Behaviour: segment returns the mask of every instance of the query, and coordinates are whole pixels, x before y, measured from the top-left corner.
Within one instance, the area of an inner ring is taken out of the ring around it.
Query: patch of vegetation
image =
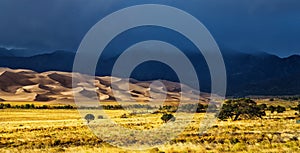
[[[0,109],[12,108],[10,107],[13,107],[9,104],[6,104],[0,103]]]
[[[77,110],[67,110],[51,109],[47,110],[41,109],[17,109],[13,110],[9,109],[2,109],[0,113],[1,126],[0,127],[0,152],[20,152],[24,153],[41,152],[132,152],[112,146],[103,141],[94,134],[80,119],[81,117]],[[199,126],[204,117],[205,113],[197,113],[192,121],[181,134],[169,143],[150,150],[143,150],[142,152],[209,152],[213,153],[226,152],[300,152],[300,139],[299,132],[300,124],[296,124],[294,120],[286,120],[286,116],[294,116],[295,111],[288,109],[283,113],[276,114],[277,121],[265,115],[264,120],[242,120],[225,122],[220,120],[214,123],[214,126],[200,136],[199,133]],[[131,116],[127,119],[120,119],[121,115],[129,112],[121,110],[107,110],[107,115],[119,124],[125,127],[141,130],[154,129],[162,126],[162,113],[139,116]],[[125,142],[131,143],[140,142],[144,142],[145,137],[136,137],[133,142],[126,137],[116,138],[112,137],[113,141],[120,139]],[[104,125],[99,128],[105,133],[111,130],[111,126]],[[88,113],[96,115],[95,121],[101,111],[92,110]],[[176,118],[178,124],[184,123],[186,119]],[[267,101],[267,105],[274,105],[274,103]],[[287,109],[289,105],[279,104]],[[265,105],[256,105],[263,109]],[[168,130],[175,130],[171,125]],[[184,115],[186,112],[179,112]],[[297,104],[292,106],[296,108]],[[167,134],[162,132],[161,135]]]
[[[197,104],[186,104],[181,106],[180,110],[181,112],[192,113],[202,113],[206,112],[206,111],[208,107],[208,105],[204,105],[199,103]],[[163,105],[165,106],[160,106],[159,109],[160,112],[166,112],[173,113],[177,111],[178,111],[179,107],[177,106],[167,105]]]
[[[106,110],[120,110],[131,109],[129,110],[135,109],[154,110],[158,110],[157,114],[158,113],[169,112],[175,112],[178,110],[178,106],[170,105],[159,106],[159,107],[148,105],[135,104],[133,105],[106,105],[95,107],[83,107],[85,106],[78,107],[70,105],[61,105],[57,106],[53,105],[44,105],[38,106],[33,104],[13,105],[12,105],[8,103],[0,103],[0,109],[71,109],[69,110],[76,109],[80,109],[99,110],[103,109]],[[193,113],[195,112],[199,113],[203,113],[207,111],[208,105],[204,105],[199,103],[200,104],[186,104],[181,107],[181,112]]]
[[[97,118],[100,119],[104,119],[104,116],[100,115],[99,114]]]
[[[269,106],[268,110],[272,112],[271,113],[277,112],[278,113],[282,113],[286,111],[286,108],[282,106],[280,106],[278,105],[277,107],[273,106]]]
[[[299,115],[300,113],[300,102],[297,103],[299,104],[295,107],[291,109],[297,111],[298,111]]]
[[[169,121],[174,121],[177,119],[171,114],[166,113],[162,115],[164,116],[161,117],[161,121],[162,119],[164,123],[167,123]]]
[[[92,114],[87,114],[85,117],[85,121],[86,119],[87,123],[90,123],[91,120],[92,122],[95,118],[96,117]]]
[[[33,104],[29,104],[17,105],[12,105],[8,103],[0,103],[0,109],[76,109],[76,107],[69,105],[67,105],[53,106],[47,105],[37,106]]]
[[[128,118],[128,115],[124,113],[124,114],[121,115],[120,118]]]
[[[284,100],[289,101],[295,101],[300,100],[300,96],[286,96],[282,97],[280,97],[278,98]]]
[[[241,98],[243,99],[228,100],[225,102],[218,116],[219,119],[224,120],[230,118],[234,121],[235,121],[241,118],[244,119],[248,119],[257,118],[255,117],[261,118],[266,115],[264,106],[260,106],[254,101],[248,98]]]

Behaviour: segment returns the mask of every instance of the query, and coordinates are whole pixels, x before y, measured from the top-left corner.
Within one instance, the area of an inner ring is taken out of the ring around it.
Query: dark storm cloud
[[[149,3],[154,3],[165,4],[175,6],[188,12],[195,16],[203,22],[211,32],[219,44],[238,50],[255,50],[266,51],[280,55],[288,55],[300,52],[300,17],[300,0],[228,0],[224,1],[216,0],[178,0],[174,1],[166,0],[142,0],[138,1],[130,0],[125,1],[121,0],[24,0],[0,0],[0,46],[4,46],[45,50],[54,50],[59,49],[72,50],[76,50],[82,38],[91,27],[102,18],[112,12],[125,7],[138,4]],[[125,18],[122,22],[126,22]]]
[[[43,1],[37,0],[25,0],[21,1],[17,0],[2,0],[0,3],[0,22],[1,20],[0,29],[0,43],[5,46],[13,46],[25,48],[48,49],[72,49],[76,48],[82,37],[89,28],[99,19],[103,16],[106,9],[109,9],[108,3],[98,3],[97,0],[88,1],[82,0],[47,0]]]

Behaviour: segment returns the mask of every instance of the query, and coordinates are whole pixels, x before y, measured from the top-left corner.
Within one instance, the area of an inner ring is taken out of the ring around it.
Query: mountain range
[[[269,96],[278,95],[300,95],[300,55],[295,55],[285,58],[281,58],[275,55],[268,54],[263,52],[247,53],[239,52],[226,49],[222,49],[222,53],[227,71],[227,96],[233,96],[238,97],[242,96],[257,95]],[[31,56],[21,56],[8,50],[0,49],[0,67],[5,67],[15,69],[29,69],[38,72],[57,71],[70,72],[72,71],[75,54],[76,53],[64,51],[58,51],[50,53],[39,54],[35,54]],[[142,64],[133,71],[131,78],[142,81],[157,80],[157,79],[178,82],[178,78],[175,72],[168,66],[159,62],[151,61]],[[194,66],[199,78],[201,90],[205,92],[210,92],[210,74],[206,63],[202,55],[191,51],[184,52]],[[96,73],[97,76],[110,76],[112,68],[119,55],[115,55],[113,56],[105,56],[100,58],[97,68]],[[195,82],[190,81],[180,82],[193,87]],[[170,54],[166,55],[176,59],[176,54]],[[122,74],[120,74],[114,77],[122,77]]]

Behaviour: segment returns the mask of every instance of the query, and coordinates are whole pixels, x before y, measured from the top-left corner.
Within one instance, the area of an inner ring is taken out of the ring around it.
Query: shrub
[[[30,104],[32,105],[30,106],[32,109],[36,108],[34,104]]]
[[[58,109],[73,109],[75,108],[71,105],[64,105],[60,106],[55,106],[51,108]]]
[[[30,109],[31,107],[31,105],[29,104],[25,104],[25,109]]]
[[[123,114],[123,116],[122,114],[120,118],[128,118],[127,114]]]
[[[85,116],[85,120],[87,120],[87,124],[88,123],[96,118],[95,117],[93,114],[88,114]]]
[[[103,119],[105,118],[101,115],[98,115],[98,119]]]
[[[11,104],[4,104],[5,108],[12,108]]]
[[[204,105],[200,103],[196,104],[187,104],[182,106],[182,109],[183,111],[193,113],[193,111],[197,111],[195,112],[200,113],[206,112],[207,106],[208,105]]]
[[[50,107],[46,105],[42,105],[44,106],[40,106],[39,109],[49,109]]]
[[[13,107],[9,104],[5,104],[1,103],[0,105],[0,109],[12,108]]]
[[[168,113],[162,115],[164,116],[161,117],[161,121],[162,120],[166,123],[170,120],[171,121],[175,121],[176,118],[171,114],[166,114]]]
[[[178,110],[178,106],[174,106],[166,105],[164,106],[160,106],[159,109],[161,111],[174,112],[176,112]]]

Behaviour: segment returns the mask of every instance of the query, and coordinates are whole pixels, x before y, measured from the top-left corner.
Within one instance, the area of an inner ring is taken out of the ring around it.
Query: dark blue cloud
[[[4,46],[20,48],[27,48],[41,50],[54,50],[59,49],[72,50],[76,50],[81,40],[87,31],[97,22],[105,16],[117,10],[128,6],[147,3],[156,3],[174,6],[184,10],[195,16],[207,26],[219,44],[237,50],[251,51],[253,50],[264,51],[284,56],[300,53],[300,0],[228,0],[224,1],[216,0],[178,0],[174,1],[166,0],[139,0],[141,1],[129,0],[125,1],[121,0],[52,0],[45,1],[37,0],[0,0],[0,46]],[[126,18],[125,20],[120,22],[126,22]]]

